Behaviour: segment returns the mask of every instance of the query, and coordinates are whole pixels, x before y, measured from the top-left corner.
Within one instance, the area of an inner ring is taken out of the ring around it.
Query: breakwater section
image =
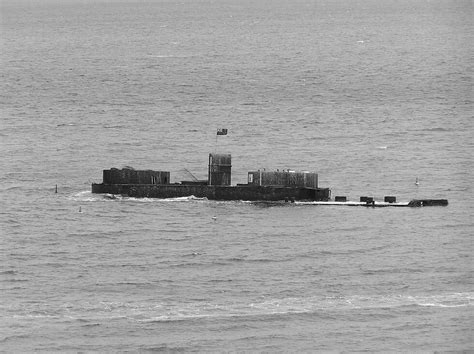
[[[343,202],[333,201],[318,201],[307,203],[313,205],[339,206],[350,206],[373,207],[414,207],[437,206],[448,206],[448,200],[444,199],[414,199],[408,202],[398,202],[394,203],[378,201],[367,202],[347,201]]]

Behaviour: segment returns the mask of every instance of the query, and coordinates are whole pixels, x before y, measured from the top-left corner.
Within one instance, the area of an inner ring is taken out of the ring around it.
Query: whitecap
[[[112,200],[121,198],[121,196],[118,196],[114,195],[115,198],[111,197],[113,195],[109,194],[93,194],[91,191],[88,190],[84,191],[78,192],[70,196],[68,199],[75,201],[90,202],[108,200]]]

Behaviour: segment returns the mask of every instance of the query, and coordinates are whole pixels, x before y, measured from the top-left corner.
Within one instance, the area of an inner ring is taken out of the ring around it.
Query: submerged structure
[[[181,181],[180,183],[171,183],[170,171],[137,170],[130,168],[103,170],[103,182],[98,184],[92,183],[92,193],[112,194],[138,198],[168,198],[187,197],[191,196],[213,200],[277,201],[296,202],[307,202],[320,205],[337,205],[383,207],[389,206],[400,207],[442,206],[448,205],[448,201],[444,199],[416,199],[409,202],[397,203],[395,196],[386,196],[383,202],[376,202],[373,197],[361,197],[358,202],[347,201],[345,196],[337,196],[331,201],[331,190],[327,188],[319,188],[318,183],[318,174],[313,172],[285,170],[270,171],[260,170],[247,172],[248,179],[246,184],[231,185],[232,169],[231,154],[209,154],[208,178],[204,180]]]
[[[103,183],[97,184],[92,184],[92,193],[102,193],[126,195],[130,197],[169,198],[192,196],[214,200],[283,201],[330,201],[330,188],[318,188],[318,175],[312,172],[282,171],[264,171],[260,170],[248,172],[248,182],[244,184],[231,185],[231,171],[232,167],[230,154],[209,154],[208,179],[204,180],[183,181],[179,183],[170,183],[170,171],[136,170],[129,168],[118,169],[114,168],[103,171]]]

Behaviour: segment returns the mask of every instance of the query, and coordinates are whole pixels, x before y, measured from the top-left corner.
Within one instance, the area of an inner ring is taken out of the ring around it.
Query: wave
[[[151,55],[148,57],[153,58],[173,58],[176,56],[172,55]]]
[[[208,201],[208,199],[204,197],[203,198],[194,196],[194,195],[184,197],[166,198],[139,198],[124,196],[116,194],[95,194],[90,191],[86,190],[72,194],[68,199],[75,201],[87,202],[106,201],[130,201],[140,203],[148,203],[153,202],[157,203],[178,202],[189,202],[204,201]]]
[[[127,127],[124,125],[104,125],[103,128],[106,129],[122,129]]]
[[[84,328],[95,327],[101,326],[101,324],[96,322],[92,323],[87,323],[81,326],[82,327]]]
[[[233,304],[229,305],[223,304],[201,303],[187,304],[178,308],[167,308],[167,313],[156,314],[146,318],[136,320],[140,322],[168,322],[207,318],[263,316],[301,314],[312,314],[324,312],[380,309],[382,310],[415,306],[424,307],[452,308],[473,306],[474,295],[470,293],[454,293],[450,294],[428,296],[422,295],[417,296],[403,295],[370,296],[326,297],[319,297],[301,298],[295,297],[279,299],[272,299],[246,304]]]
[[[115,195],[116,198],[112,198],[113,199],[116,199],[126,201],[130,201],[138,203],[163,203],[186,202],[207,202],[208,200],[207,198],[203,198],[192,196],[194,195],[184,197],[166,198],[139,198],[124,196],[119,196]],[[111,199],[110,197],[106,195],[105,199],[106,198],[107,198]]]
[[[454,130],[451,128],[434,127],[432,128],[421,129],[421,131],[434,132],[449,132]]]
[[[2,280],[2,282],[11,283],[24,282],[28,282],[31,280],[26,279],[14,278],[12,279]]]
[[[148,286],[154,284],[150,282],[139,282],[129,281],[125,281],[123,282],[119,282],[111,284],[106,284],[109,285],[115,285],[136,286]]]
[[[428,128],[413,129],[410,131],[427,132],[452,132],[456,130],[457,129],[451,128],[435,127],[432,127]]]
[[[240,302],[236,301],[218,302],[199,300],[175,303],[149,303],[99,302],[95,303],[87,302],[68,304],[50,309],[46,304],[23,305],[16,309],[9,307],[8,314],[2,313],[3,317],[26,318],[52,318],[83,322],[95,325],[111,319],[122,319],[145,323],[162,322],[173,322],[187,320],[234,318],[259,318],[269,316],[304,315],[305,314],[323,316],[338,316],[339,311],[361,311],[371,316],[378,315],[386,316],[388,310],[391,314],[393,310],[413,312],[417,308],[435,307],[441,310],[469,307],[473,305],[474,293],[452,293],[432,295],[408,295],[404,294],[376,295],[327,296],[295,297],[260,299],[254,302]]]
[[[176,201],[180,202],[185,201],[183,202],[190,201],[208,201],[208,199],[204,197],[203,198],[194,196],[195,195],[191,195],[191,196],[184,197],[180,197],[172,198],[160,199],[163,201],[167,201],[171,202]]]
[[[72,194],[67,198],[74,201],[88,202],[101,201],[112,199],[114,199],[115,198],[110,198],[108,197],[112,195],[96,194],[94,194],[90,191],[83,191]]]
[[[346,299],[348,302],[356,308],[386,308],[384,307],[392,308],[410,306],[423,306],[446,307],[464,307],[473,306],[474,294],[470,293],[450,293],[452,294],[432,295],[400,295],[378,296],[353,296]]]
[[[17,334],[13,335],[7,336],[0,338],[0,343],[6,343],[7,341],[11,341],[24,340],[30,337],[28,336],[30,335],[22,334]]]

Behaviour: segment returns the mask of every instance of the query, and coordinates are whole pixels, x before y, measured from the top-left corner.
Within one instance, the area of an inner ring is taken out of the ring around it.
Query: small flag
[[[222,129],[218,129],[217,131],[217,135],[227,135],[228,129],[224,129],[226,128]]]

